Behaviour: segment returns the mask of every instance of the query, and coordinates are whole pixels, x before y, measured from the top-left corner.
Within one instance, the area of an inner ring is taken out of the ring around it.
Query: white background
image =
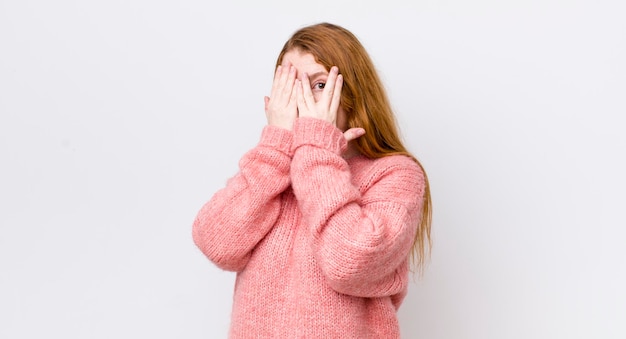
[[[370,53],[389,91],[408,147],[421,159],[430,177],[434,207],[432,260],[423,278],[416,277],[400,312],[403,337],[432,339],[573,338],[626,338],[626,318],[625,125],[626,99],[626,4],[620,0],[407,1],[227,2],[193,1],[86,1],[0,0],[0,338],[226,338],[234,275],[215,268],[192,243],[190,227],[198,209],[236,170],[239,157],[256,143],[265,122],[263,96],[269,94],[275,59],[285,40],[299,27],[321,21],[337,23],[355,32]]]

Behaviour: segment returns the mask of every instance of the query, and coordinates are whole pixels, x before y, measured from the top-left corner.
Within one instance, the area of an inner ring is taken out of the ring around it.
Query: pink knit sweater
[[[408,276],[408,258],[419,220],[425,185],[423,173],[413,160],[404,156],[391,156],[375,159],[358,156],[346,160],[340,155],[347,145],[341,131],[326,121],[310,118],[297,118],[292,131],[270,126],[265,127],[258,145],[243,156],[238,173],[200,209],[193,226],[193,237],[196,244],[210,260],[223,269],[237,272],[229,338],[396,338],[400,336],[396,312],[407,292]]]

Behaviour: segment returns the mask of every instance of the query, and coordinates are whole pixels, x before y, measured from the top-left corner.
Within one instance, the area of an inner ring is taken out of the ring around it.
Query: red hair
[[[294,50],[312,54],[316,61],[329,71],[332,66],[337,66],[344,79],[341,97],[341,105],[346,114],[349,128],[362,127],[367,133],[353,141],[355,147],[361,154],[371,158],[378,158],[391,155],[404,155],[410,157],[420,166],[426,183],[424,192],[421,216],[411,253],[412,260],[416,268],[421,271],[425,262],[427,245],[429,252],[432,244],[431,235],[432,205],[428,178],[422,165],[406,148],[401,141],[393,112],[384,87],[367,52],[355,35],[343,27],[328,23],[321,23],[302,28],[295,32],[285,44],[278,57],[277,66],[281,64],[285,53]]]

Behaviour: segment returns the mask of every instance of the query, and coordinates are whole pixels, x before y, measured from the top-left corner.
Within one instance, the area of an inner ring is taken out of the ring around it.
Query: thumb
[[[344,137],[348,143],[350,141],[358,138],[364,135],[367,132],[362,128],[351,128],[344,132]]]
[[[267,112],[270,98],[267,96],[265,96],[264,99],[264,107],[266,114]]]

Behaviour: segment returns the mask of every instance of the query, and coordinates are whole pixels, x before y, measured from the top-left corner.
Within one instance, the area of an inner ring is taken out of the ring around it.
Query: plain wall
[[[0,0],[0,338],[226,338],[235,275],[215,268],[192,243],[190,226],[201,205],[236,172],[239,157],[257,142],[264,123],[263,96],[269,94],[275,59],[285,40],[299,27],[325,20],[339,24],[356,34],[371,54],[392,99],[406,143],[424,165],[431,181],[434,210],[432,259],[423,277],[416,276],[399,314],[404,338],[446,339],[559,338],[626,338],[625,154],[626,72],[626,6],[623,1],[461,1],[297,2],[279,1],[219,2],[197,1],[82,1]]]

